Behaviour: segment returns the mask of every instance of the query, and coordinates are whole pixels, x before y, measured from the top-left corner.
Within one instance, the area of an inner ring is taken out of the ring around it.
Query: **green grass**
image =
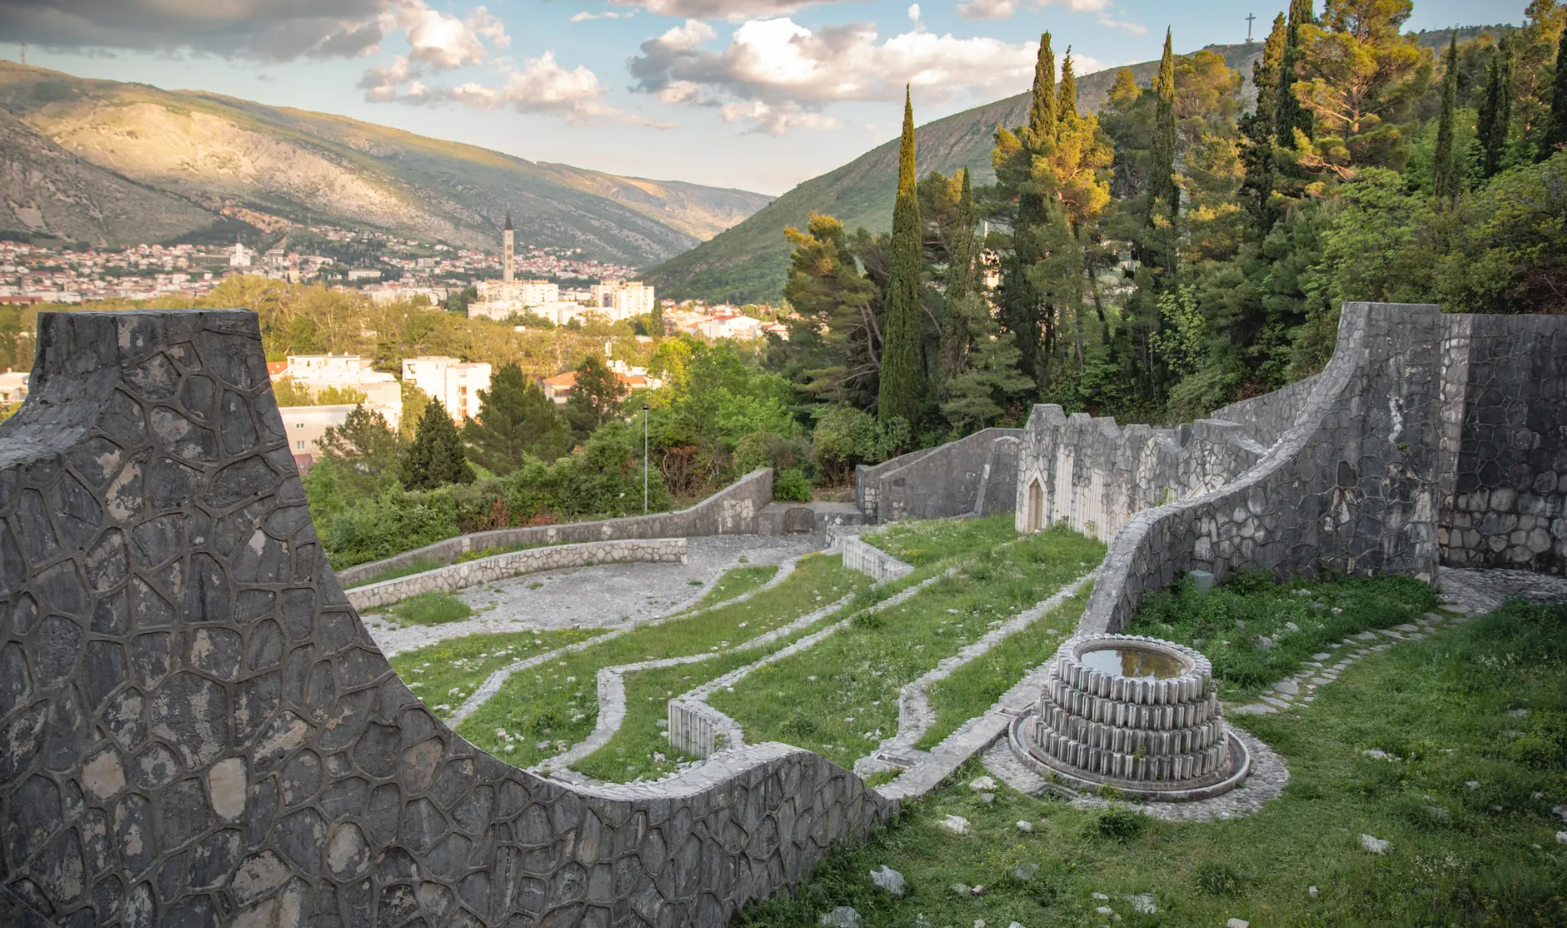
[[[468,618],[472,613],[472,607],[452,594],[444,592],[426,592],[404,599],[377,610],[384,616],[392,618],[400,624],[409,625],[436,625],[459,621]]]
[[[396,655],[390,659],[391,666],[418,696],[444,717],[462,703],[493,671],[534,655],[566,646],[602,633],[602,629],[568,629],[473,635],[433,645]]]
[[[913,520],[898,522],[878,531],[862,534],[862,540],[915,567],[930,565],[947,560],[958,554],[982,551],[1018,539],[1013,513],[1004,513],[980,518],[955,520]]]
[[[1047,661],[1064,639],[1072,634],[1087,602],[1091,585],[1081,590],[1026,628],[1012,635],[985,654],[960,668],[930,688],[929,697],[937,717],[931,727],[914,745],[928,751],[969,720],[982,714],[1033,668]]]
[[[1292,712],[1236,720],[1282,754],[1292,774],[1284,795],[1247,818],[1201,823],[1165,823],[1028,798],[1002,788],[989,806],[963,784],[985,771],[972,761],[941,792],[906,807],[901,822],[827,858],[797,896],[760,903],[741,913],[736,925],[806,928],[837,904],[855,906],[864,928],[1022,924],[1034,928],[1075,928],[1112,923],[1095,908],[1108,905],[1126,928],[1220,926],[1235,917],[1266,928],[1559,928],[1567,923],[1567,850],[1554,836],[1563,826],[1549,808],[1567,802],[1567,611],[1513,604],[1492,615],[1369,655],[1317,692],[1316,702]],[[896,901],[873,889],[868,873],[885,863],[909,879],[909,895]],[[954,838],[936,827],[950,813],[972,821],[972,834]],[[1159,912],[1151,916],[1133,912],[1128,896],[1153,893]],[[1392,842],[1385,856],[1370,854],[1359,846],[1362,833]],[[957,895],[950,886],[985,886],[984,895]],[[1394,754],[1396,761],[1371,759],[1361,752],[1375,748]],[[1027,882],[1014,876],[1021,863],[1039,866]],[[1019,819],[1033,823],[1032,835],[1015,830]]]
[[[558,745],[577,743],[591,732],[597,716],[596,672],[603,667],[722,650],[787,623],[870,583],[868,578],[842,567],[840,557],[819,555],[804,557],[786,581],[746,601],[644,628],[566,656],[554,664],[516,675],[463,725],[460,732],[481,747],[492,751],[509,742],[494,733],[499,729],[510,733],[514,751],[501,756],[520,766],[528,766],[558,752]],[[634,778],[641,770],[622,771],[625,779]]]
[[[740,723],[751,741],[779,740],[809,748],[846,767],[897,730],[899,689],[1006,619],[1044,599],[1100,562],[1105,547],[1059,526],[984,552],[955,575],[941,578],[901,605],[872,614],[861,613],[849,627],[803,652],[756,671],[730,692],[715,693],[708,702]]]
[[[739,567],[728,570],[721,577],[693,607],[692,611],[702,610],[736,598],[758,588],[774,578],[779,570],[777,565],[752,567]]]
[[[1255,696],[1275,682],[1294,672],[1304,660],[1355,633],[1407,623],[1436,608],[1436,597],[1427,584],[1405,577],[1310,581],[1296,580],[1278,586],[1267,573],[1237,574],[1204,596],[1184,577],[1167,591],[1148,597],[1128,633],[1148,635],[1195,647],[1210,657],[1222,700],[1238,700]],[[1258,637],[1272,639],[1269,648],[1259,647]]]

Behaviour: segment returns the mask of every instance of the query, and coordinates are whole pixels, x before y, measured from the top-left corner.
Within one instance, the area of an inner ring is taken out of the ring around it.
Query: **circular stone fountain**
[[[1207,798],[1227,791],[1245,778],[1249,765],[1248,751],[1222,720],[1209,661],[1198,652],[1170,642],[1138,636],[1105,635],[1067,640],[1058,650],[1047,685],[1035,712],[1013,724],[1011,741],[1018,754],[1058,781],[1079,789],[1105,785],[1152,800],[1177,801]]]

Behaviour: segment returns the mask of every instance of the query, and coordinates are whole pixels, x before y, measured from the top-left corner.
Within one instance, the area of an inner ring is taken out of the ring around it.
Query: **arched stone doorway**
[[[1026,495],[1025,524],[1025,532],[1034,533],[1040,531],[1043,527],[1043,509],[1044,495],[1040,481],[1037,477],[1030,481]]]

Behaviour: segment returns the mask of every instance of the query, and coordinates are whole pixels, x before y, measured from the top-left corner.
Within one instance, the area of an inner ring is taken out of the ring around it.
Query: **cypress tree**
[[[907,87],[900,155],[899,178],[893,220],[890,265],[884,310],[885,332],[879,383],[878,418],[884,424],[897,417],[914,424],[923,398],[923,374],[925,366],[921,357],[921,231],[916,174],[914,125],[909,91]]]
[[[1550,113],[1541,137],[1537,158],[1542,161],[1550,157],[1561,146],[1567,145],[1567,29],[1564,29],[1559,43],[1555,66]]]
[[[1064,122],[1070,117],[1077,117],[1077,87],[1074,73],[1070,45],[1061,65],[1061,76],[1057,96],[1058,120]]]
[[[973,291],[974,255],[976,250],[975,213],[970,174],[966,168],[961,170],[962,180],[957,216],[954,224],[956,232],[951,245],[950,259],[946,273],[940,348],[942,394],[948,395],[948,386],[963,367],[970,345],[969,332],[970,322],[967,317],[968,297]]]
[[[462,434],[473,461],[498,474],[510,473],[523,465],[525,454],[552,461],[566,453],[571,445],[567,420],[558,406],[545,396],[539,384],[523,375],[518,365],[512,364],[501,368],[493,375],[489,389],[477,391],[481,403],[478,417],[466,421]]]
[[[1453,142],[1458,70],[1456,28],[1452,33],[1449,48],[1445,56],[1442,99],[1433,165],[1433,187],[1435,195],[1440,199],[1455,200],[1460,190]]]
[[[1478,111],[1477,140],[1480,152],[1479,164],[1481,179],[1489,179],[1499,172],[1506,147],[1511,119],[1512,75],[1512,46],[1509,37],[1504,37],[1489,63],[1486,89]]]
[[[1287,27],[1283,13],[1276,16],[1272,29],[1264,44],[1262,56],[1253,64],[1252,81],[1257,93],[1256,107],[1239,121],[1243,136],[1241,152],[1244,177],[1239,196],[1259,231],[1265,235],[1277,219],[1279,213],[1270,204],[1275,172],[1275,123],[1281,66]]]
[[[1291,0],[1283,53],[1281,57],[1275,116],[1275,135],[1280,146],[1291,149],[1295,147],[1294,129],[1299,129],[1310,139],[1313,135],[1313,116],[1301,103],[1294,90],[1304,52],[1301,37],[1301,27],[1313,22],[1313,0]]]
[[[431,398],[419,419],[414,439],[400,463],[400,478],[405,488],[412,490],[432,489],[455,483],[471,483],[476,477],[464,456],[462,442],[450,415],[439,400]]]
[[[1174,104],[1175,80],[1171,36],[1168,28],[1160,65],[1153,87],[1156,97],[1156,106],[1150,184],[1149,218],[1160,211],[1173,220],[1178,213],[1179,191],[1175,175],[1176,130]]]
[[[1041,37],[1036,63],[1028,125],[1023,140],[1028,147],[1037,153],[1042,151],[1048,140],[1052,137],[1057,119],[1055,92],[1055,66],[1050,33],[1044,32]]]

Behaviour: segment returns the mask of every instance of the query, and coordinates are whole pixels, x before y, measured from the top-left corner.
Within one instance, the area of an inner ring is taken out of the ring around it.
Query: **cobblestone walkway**
[[[476,615],[468,620],[436,626],[398,626],[379,613],[361,616],[376,642],[387,657],[445,640],[476,634],[541,629],[612,627],[637,623],[685,609],[701,598],[725,571],[738,566],[767,566],[823,549],[827,539],[814,535],[732,535],[690,538],[686,564],[648,563],[610,564],[535,573],[462,591],[457,595],[472,607]]]

